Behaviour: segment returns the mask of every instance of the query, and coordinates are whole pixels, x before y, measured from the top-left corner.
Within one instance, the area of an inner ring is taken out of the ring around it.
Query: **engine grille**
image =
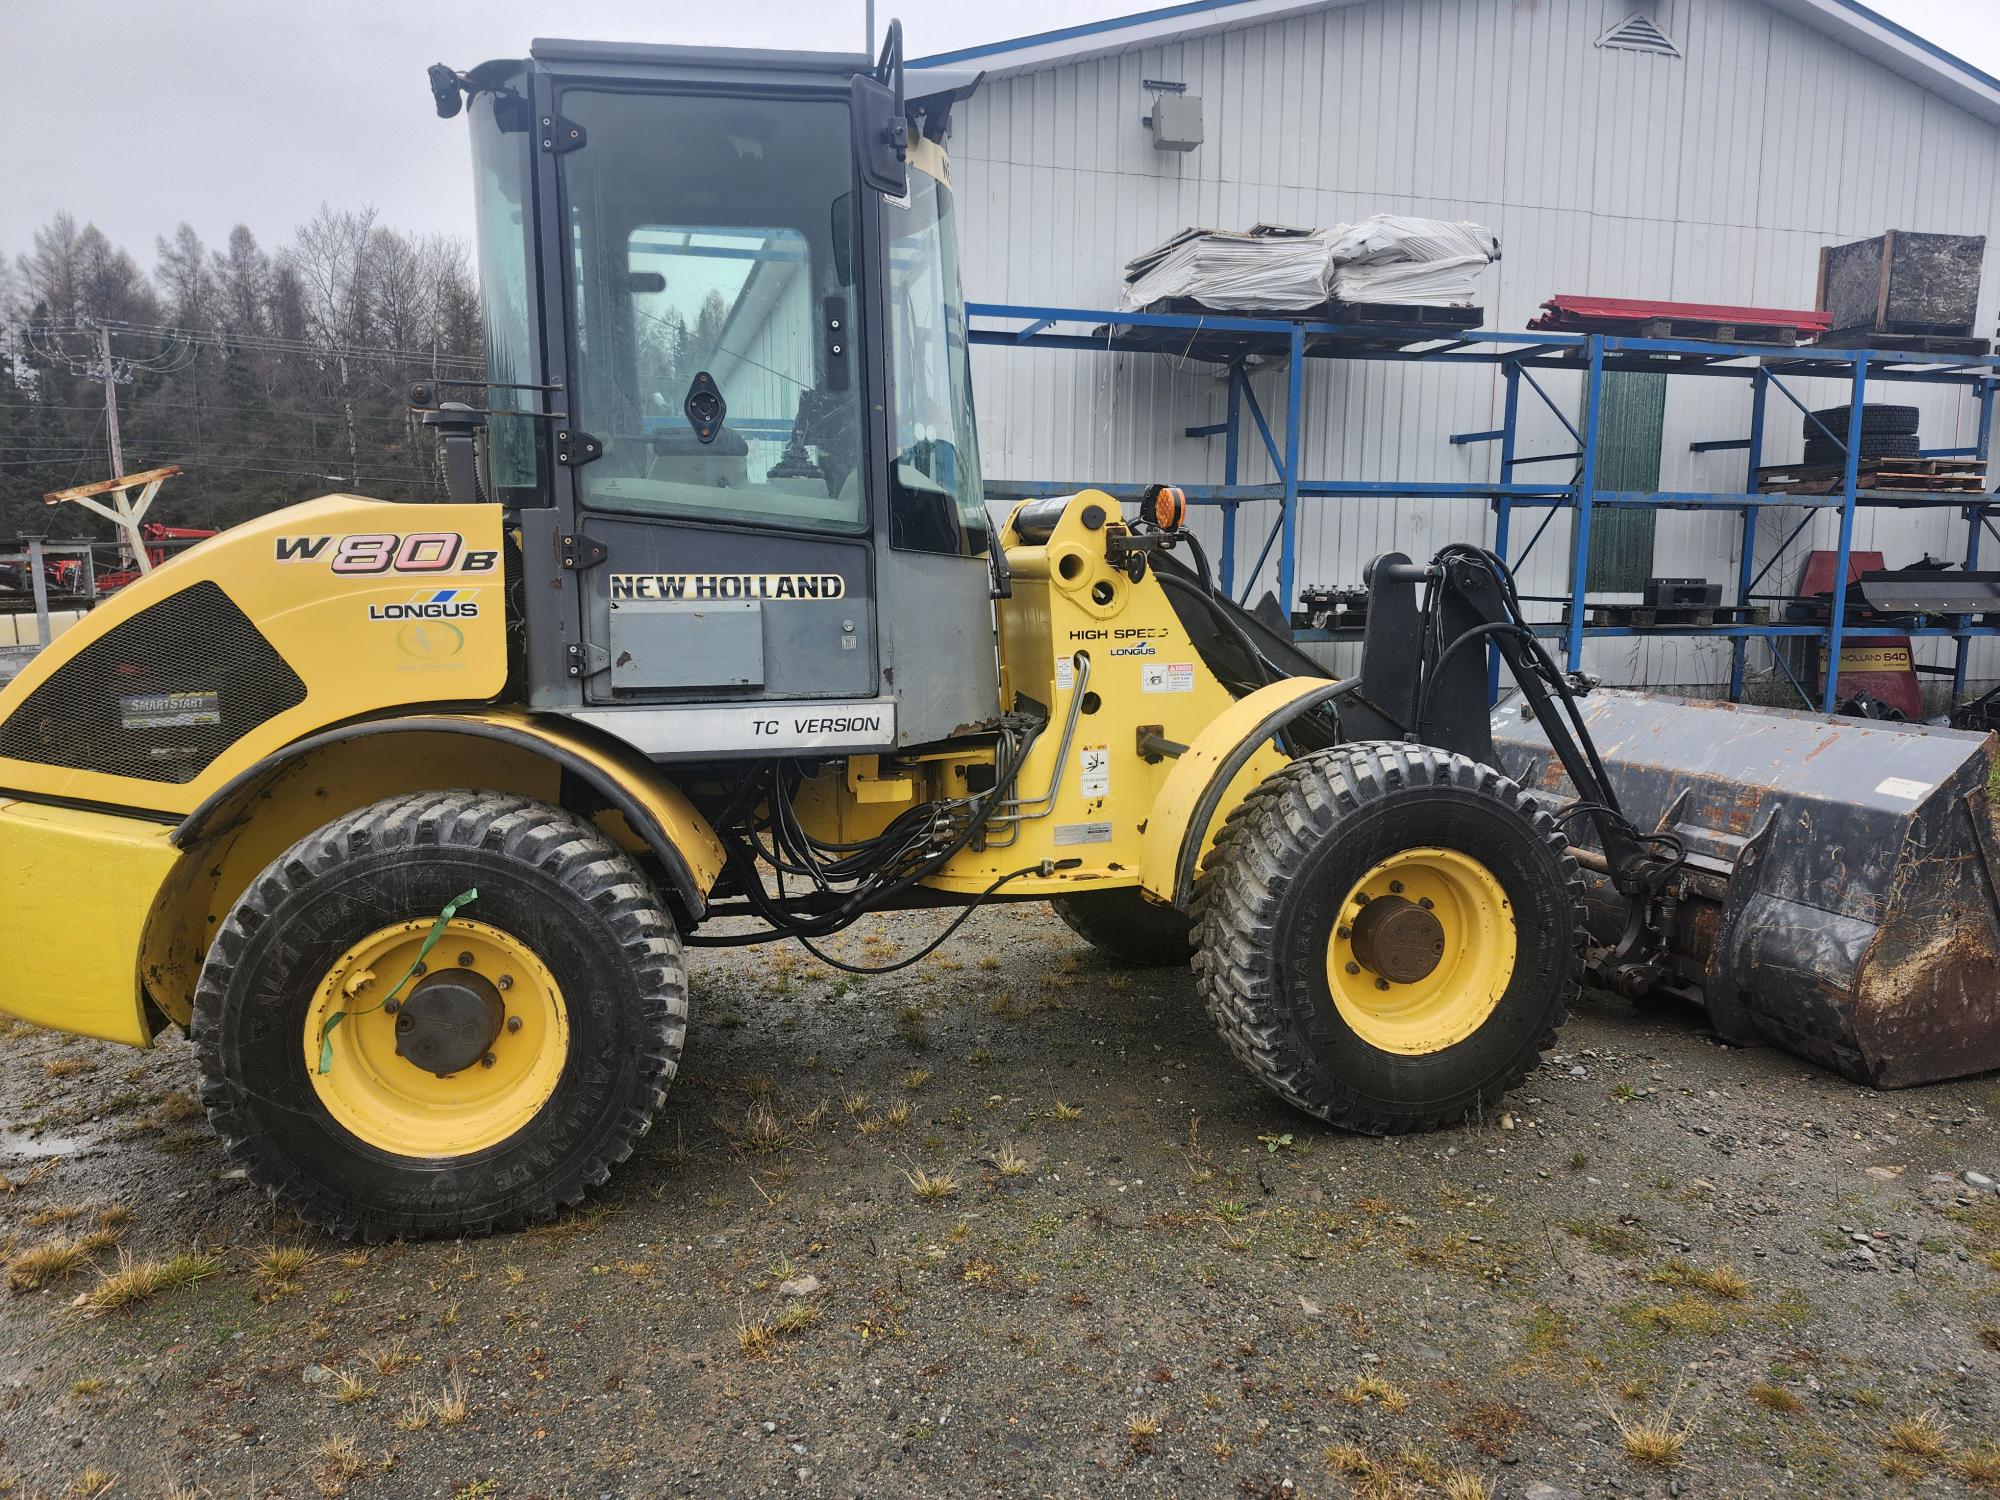
[[[190,782],[244,734],[305,700],[306,685],[219,586],[203,580],[151,606],[87,646],[41,685],[0,725],[0,757],[66,768],[168,783]]]

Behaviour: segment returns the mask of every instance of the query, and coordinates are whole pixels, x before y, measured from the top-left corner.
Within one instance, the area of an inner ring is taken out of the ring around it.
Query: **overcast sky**
[[[154,238],[186,218],[213,245],[243,220],[270,246],[325,200],[341,207],[375,204],[384,222],[411,231],[469,232],[470,192],[463,122],[439,122],[431,110],[423,70],[439,60],[461,69],[488,58],[521,55],[536,34],[706,44],[860,50],[864,39],[864,0],[739,0],[714,6],[675,0],[206,0],[0,0],[0,50],[14,102],[0,185],[0,255],[26,249],[33,230],[62,208],[96,224],[151,268]],[[1147,0],[1010,0],[1004,5],[952,0],[880,0],[879,12],[902,16],[912,56],[1148,9]],[[2000,0],[1871,0],[1877,9],[1995,75],[2000,75]]]

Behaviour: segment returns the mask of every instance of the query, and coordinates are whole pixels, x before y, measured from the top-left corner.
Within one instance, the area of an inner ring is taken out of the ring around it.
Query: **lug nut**
[[[1359,973],[1359,964],[1353,961],[1348,961],[1344,966],[1345,972],[1350,975],[1355,975]]]
[[[474,961],[472,953],[468,951],[461,951],[457,958],[457,962],[460,967],[471,967]]]
[[[1348,940],[1351,936],[1351,928],[1345,925],[1342,925],[1337,928],[1336,936],[1342,940]]]
[[[424,975],[427,971],[427,964],[419,960],[413,967],[412,974],[418,976]]]
[[[1392,893],[1401,894],[1404,889],[1403,883],[1399,880],[1391,880],[1389,888]]]
[[[1432,899],[1427,897],[1420,897],[1418,903],[1420,907],[1425,910],[1430,910],[1434,908],[1434,903]]]
[[[1375,986],[1378,990],[1385,991],[1391,987],[1388,980],[1378,977],[1374,982]]]
[[[401,1008],[400,1002],[392,999],[385,1002],[382,1007],[385,1014],[393,1016],[399,1012]]]
[[[1356,904],[1364,906],[1370,902],[1371,898],[1366,892],[1358,892],[1354,898]]]
[[[497,986],[502,992],[511,989],[514,981],[510,975],[501,975],[497,981]]]
[[[481,1062],[483,1067],[490,1068],[495,1066],[497,1060],[494,1054],[489,1052],[482,1057]]]
[[[506,1024],[506,1029],[511,1033],[516,1033],[520,1031],[523,1025],[523,1019],[518,1016],[508,1017]]]

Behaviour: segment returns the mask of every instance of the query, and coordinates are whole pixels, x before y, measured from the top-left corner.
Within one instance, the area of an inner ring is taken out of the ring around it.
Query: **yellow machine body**
[[[0,950],[24,957],[0,969],[0,1010],[56,1028],[143,1045],[163,1019],[186,1024],[210,938],[250,881],[292,842],[346,812],[398,794],[467,786],[559,801],[567,780],[594,791],[595,819],[624,847],[659,856],[683,919],[696,923],[725,862],[720,842],[670,771],[595,729],[502,702],[508,677],[501,510],[487,505],[404,506],[333,495],[250,522],[187,552],[99,607],[0,693],[2,723],[70,670],[115,672],[119,630],[197,585],[219,588],[298,678],[296,699],[192,767],[94,769],[0,756],[0,862],[13,886],[0,910]],[[1155,576],[1132,577],[1107,556],[1107,539],[1126,534],[1111,497],[1088,491],[1074,498],[1044,542],[1002,532],[1014,592],[995,606],[1003,705],[1031,699],[1049,712],[1001,818],[925,883],[941,892],[971,896],[1023,867],[1041,868],[1008,884],[1011,897],[1137,886],[1168,904],[1186,899],[1175,879],[1241,795],[1285,759],[1275,745],[1244,745],[1273,710],[1324,683],[1293,678],[1238,701],[1208,671]],[[965,795],[994,764],[992,743],[975,739],[897,757],[857,756],[832,764],[798,792],[800,821],[828,840],[868,837],[917,802]],[[211,691],[133,707],[205,717],[244,685],[219,676]]]

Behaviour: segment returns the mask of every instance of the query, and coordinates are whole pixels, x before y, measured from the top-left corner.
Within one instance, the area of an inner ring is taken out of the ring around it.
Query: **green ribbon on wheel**
[[[332,1069],[331,1033],[345,1018],[371,1013],[399,999],[404,985],[418,972],[450,921],[461,908],[476,901],[479,892],[474,888],[462,893],[446,904],[433,923],[414,960],[390,992],[374,1005],[354,1012],[343,1008],[327,1018],[321,1029],[318,1074],[327,1075]]]

